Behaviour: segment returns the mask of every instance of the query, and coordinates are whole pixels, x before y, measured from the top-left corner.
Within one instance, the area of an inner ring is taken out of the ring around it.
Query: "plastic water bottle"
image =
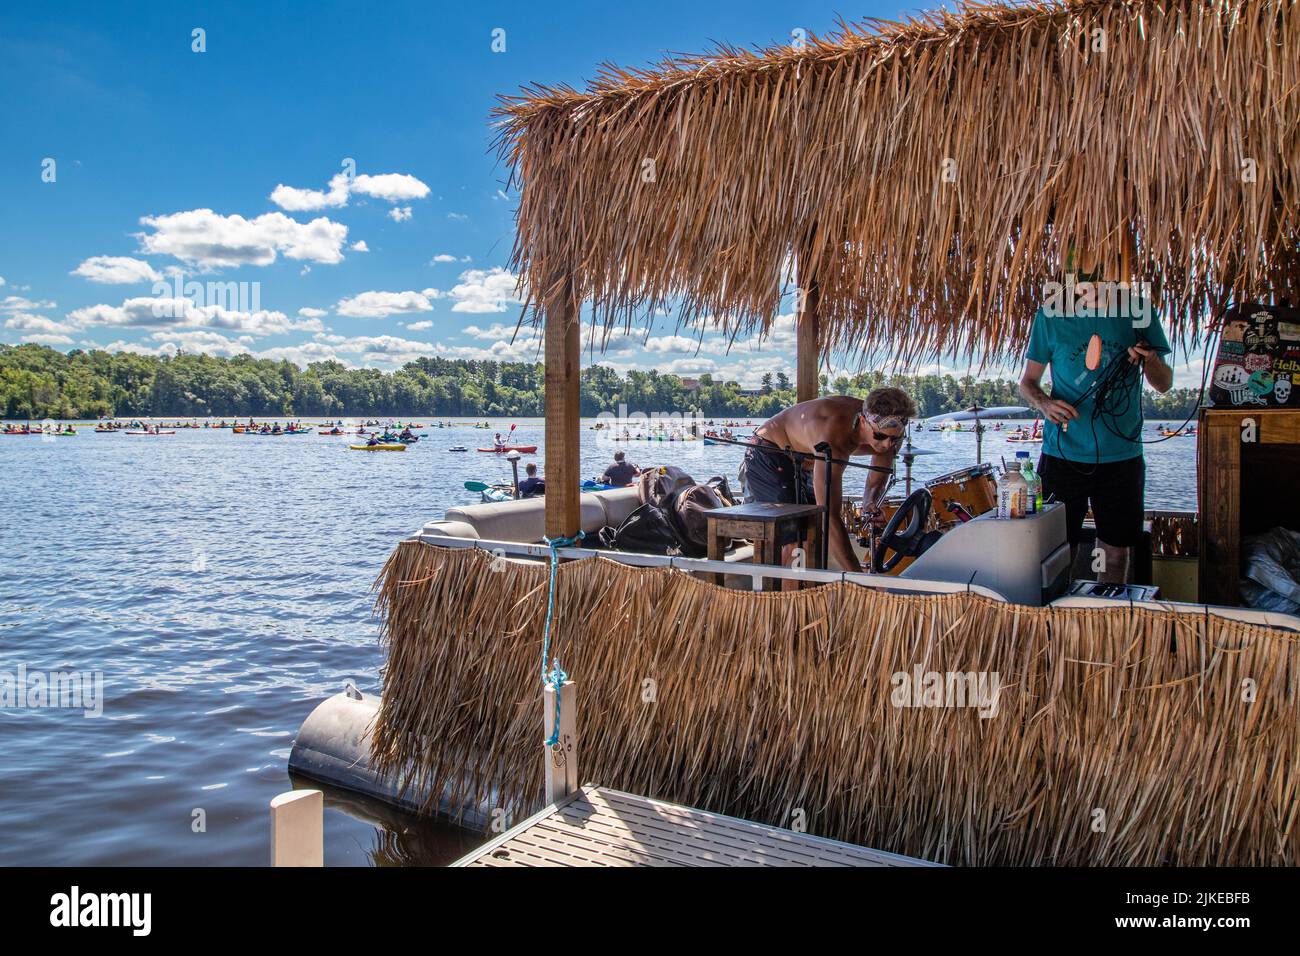
[[[1037,475],[1030,458],[1030,453],[1026,451],[1017,451],[1016,457],[1020,466],[1021,473],[1025,480],[1027,486],[1026,507],[1026,514],[1037,514],[1042,508],[1041,478]]]
[[[998,519],[1016,519],[1025,517],[1028,486],[1020,471],[1019,461],[1009,463],[997,483],[998,511]]]

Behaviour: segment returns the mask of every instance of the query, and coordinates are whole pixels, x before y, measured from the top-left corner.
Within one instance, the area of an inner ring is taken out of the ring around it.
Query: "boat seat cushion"
[[[545,497],[479,504],[448,509],[444,520],[469,525],[475,530],[475,537],[483,539],[537,543],[545,536]],[[606,525],[619,523],[638,505],[636,490],[629,488],[580,495],[581,527],[584,532],[592,535]]]

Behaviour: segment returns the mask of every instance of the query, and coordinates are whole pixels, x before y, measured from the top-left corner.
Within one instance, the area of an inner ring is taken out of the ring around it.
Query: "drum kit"
[[[904,466],[905,498],[889,497],[882,503],[877,513],[864,511],[861,501],[845,499],[843,509],[844,526],[864,546],[873,570],[879,573],[896,573],[947,530],[997,508],[996,478],[992,464],[982,461],[983,418],[1004,417],[1026,411],[1022,406],[987,408],[975,405],[967,409],[935,417],[928,421],[976,421],[976,464],[924,481],[923,490],[913,491],[912,464],[916,458],[938,453],[913,446],[910,431],[898,454]]]

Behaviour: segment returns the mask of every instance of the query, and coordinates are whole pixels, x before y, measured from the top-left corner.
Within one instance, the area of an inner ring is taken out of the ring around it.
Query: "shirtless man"
[[[908,421],[918,413],[915,403],[901,389],[886,386],[872,391],[865,400],[844,396],[831,396],[807,401],[784,410],[755,430],[755,443],[746,452],[740,478],[747,500],[783,503],[815,503],[827,507],[830,515],[829,554],[833,564],[846,571],[862,570],[841,517],[842,477],[845,465],[831,465],[830,500],[826,500],[826,464],[821,460],[803,462],[785,453],[786,449],[815,455],[815,446],[823,441],[830,445],[832,458],[846,460],[855,455],[871,455],[871,464],[890,468],[906,433]],[[870,471],[866,482],[863,507],[867,512],[877,507],[887,488],[886,472]]]

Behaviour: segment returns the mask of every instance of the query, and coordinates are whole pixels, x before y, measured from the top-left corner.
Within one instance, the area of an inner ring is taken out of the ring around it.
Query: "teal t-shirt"
[[[1081,463],[1100,463],[1126,460],[1142,455],[1142,443],[1123,437],[1140,435],[1142,423],[1141,406],[1143,377],[1134,376],[1127,404],[1115,396],[1116,404],[1126,405],[1125,412],[1112,420],[1113,429],[1094,416],[1095,390],[1079,401],[1115,355],[1144,340],[1163,355],[1170,351],[1167,338],[1151,307],[1105,312],[1079,309],[1073,314],[1047,314],[1042,307],[1035,314],[1026,358],[1049,367],[1052,383],[1051,396],[1074,405],[1080,415],[1065,430],[1050,421],[1043,422],[1043,453]],[[1094,333],[1102,342],[1102,359],[1095,370],[1087,369],[1085,352]]]

